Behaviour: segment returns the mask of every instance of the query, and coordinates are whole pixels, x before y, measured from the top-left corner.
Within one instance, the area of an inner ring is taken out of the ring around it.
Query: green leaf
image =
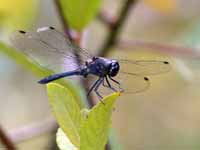
[[[113,109],[113,105],[119,95],[119,93],[115,93],[103,99],[103,101],[105,103],[100,102],[89,111],[91,112],[88,113],[86,118],[82,120],[81,124],[80,137],[80,150],[104,150],[105,145],[108,139],[109,130],[111,125],[111,116]]]
[[[56,135],[56,140],[57,144],[60,149],[61,150],[78,150],[77,147],[74,146],[66,135],[61,128],[59,128]]]
[[[70,91],[69,89],[62,86],[56,83],[49,83],[47,86],[47,90],[50,104],[54,115],[55,116],[58,123],[61,128],[65,133],[71,141],[76,147],[79,147],[80,141],[80,137],[79,133],[81,121],[81,117],[82,117],[80,109],[77,103],[76,104],[75,94]]]
[[[63,12],[64,15],[68,22],[71,27],[77,30],[81,31],[96,15],[99,9],[101,2],[101,0],[60,0],[61,5]]]
[[[99,103],[90,110],[84,109],[80,110],[78,106],[72,93],[66,88],[56,83],[51,83],[47,85],[48,96],[50,104],[53,112],[61,128],[65,134],[63,137],[63,133],[57,133],[57,142],[61,150],[71,149],[75,148],[83,150],[103,150],[108,138],[109,131],[111,123],[111,116],[113,108],[113,105],[120,93],[115,93],[103,99],[103,103]]]

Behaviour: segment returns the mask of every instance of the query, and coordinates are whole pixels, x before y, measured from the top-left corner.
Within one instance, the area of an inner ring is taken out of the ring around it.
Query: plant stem
[[[110,29],[110,32],[108,36],[106,41],[102,47],[99,52],[99,56],[106,56],[110,50],[111,47],[116,44],[118,36],[120,32],[120,30],[124,23],[128,15],[128,11],[129,12],[131,7],[138,1],[136,0],[126,0],[122,8],[120,14],[119,12],[119,16],[115,23],[114,23]]]
[[[100,21],[106,25],[111,28],[116,22],[116,20],[117,22],[116,17],[112,16],[108,16],[110,15],[108,14],[107,13],[102,11],[102,12],[99,13],[98,16],[97,16]]]
[[[71,33],[70,34],[70,30],[66,17],[65,19],[64,14],[60,1],[58,0],[54,0],[55,5],[57,9],[58,14],[60,18],[63,29],[66,36],[70,41],[79,45],[81,37],[81,33],[78,33],[76,37],[73,37]],[[79,64],[81,59],[80,56],[77,51],[74,51],[74,54],[78,57],[76,58],[77,64]]]
[[[6,134],[2,127],[0,127],[0,140],[4,146],[5,146],[7,150],[16,150],[16,148],[14,144],[11,140]]]
[[[69,39],[71,41],[73,41],[73,38],[70,32],[69,26],[67,21],[66,20],[63,15],[64,14],[62,8],[61,4],[60,4],[59,0],[54,0],[54,3],[56,7],[58,14],[58,15],[60,18],[61,23],[65,34]]]

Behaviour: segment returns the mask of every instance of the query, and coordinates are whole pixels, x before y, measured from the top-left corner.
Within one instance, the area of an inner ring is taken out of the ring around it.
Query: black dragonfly
[[[88,76],[92,75],[98,78],[91,86],[88,92],[88,96],[93,90],[97,95],[98,97],[102,98],[102,93],[99,92],[100,87],[106,87],[102,89],[108,89],[114,92],[119,91],[123,91],[130,94],[144,91],[149,88],[150,82],[147,75],[154,75],[167,72],[170,70],[170,65],[168,61],[146,60],[135,60],[117,59],[100,57],[91,55],[88,51],[79,47],[73,43],[61,32],[57,30],[53,27],[43,27],[34,32],[28,32],[20,30],[13,34],[11,38],[12,43],[16,48],[35,60],[40,64],[51,69],[52,66],[55,66],[61,73],[51,75],[44,78],[37,82],[41,84],[46,84],[55,80],[66,77],[75,76],[81,76],[88,79]],[[79,64],[77,64],[77,55],[73,54],[76,52],[80,55],[81,59],[79,57]]]

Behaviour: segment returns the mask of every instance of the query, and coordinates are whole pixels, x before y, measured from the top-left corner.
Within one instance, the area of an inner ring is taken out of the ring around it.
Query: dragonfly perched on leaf
[[[101,57],[92,55],[86,50],[82,49],[73,43],[61,32],[57,30],[53,27],[43,27],[34,32],[28,32],[20,30],[13,34],[11,38],[12,42],[16,48],[35,60],[40,64],[49,67],[56,66],[60,72],[43,78],[38,83],[42,84],[46,84],[53,81],[57,80],[61,78],[75,76],[80,76],[84,78],[88,78],[88,76],[93,76],[98,78],[92,83],[90,88],[88,92],[88,96],[93,90],[98,97],[102,98],[102,93],[99,91],[100,87],[111,90],[113,92],[119,91],[123,91],[130,94],[144,91],[149,88],[150,83],[148,75],[156,75],[162,73],[168,72],[170,69],[170,65],[168,61],[146,60],[132,60],[109,58]],[[78,58],[74,53],[74,52],[78,53],[81,58]],[[77,65],[77,59],[79,59],[79,63]]]

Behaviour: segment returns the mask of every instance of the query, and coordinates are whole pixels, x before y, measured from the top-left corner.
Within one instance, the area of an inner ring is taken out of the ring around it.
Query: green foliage
[[[77,147],[75,148],[82,150],[103,150],[106,143],[108,139],[108,135],[111,123],[111,116],[113,109],[113,105],[120,93],[115,93],[103,99],[104,104],[100,102],[90,110],[84,109],[81,110],[76,103],[74,93],[71,93],[67,88],[55,83],[50,83],[47,87],[48,95],[52,110],[62,130],[61,132],[59,129],[57,135],[57,142],[60,149],[65,150]],[[63,136],[62,131],[66,134],[67,137]]]
[[[75,98],[74,93],[72,93],[66,88],[58,84],[54,83],[51,83],[47,85],[47,90],[50,104],[55,117],[56,117],[58,123],[63,130],[67,135],[73,144],[79,147],[80,139],[79,132],[80,128],[81,116],[80,108],[76,102]]]
[[[71,27],[75,29],[80,31],[81,30],[95,17],[99,9],[101,2],[101,0],[60,0],[63,13],[68,22]]]
[[[81,125],[80,136],[81,140],[80,146],[80,150],[104,150],[105,145],[108,139],[109,130],[111,125],[111,116],[113,109],[113,105],[119,95],[119,93],[115,93],[103,99],[103,102],[105,103],[100,102],[95,106],[94,106],[88,114],[86,118],[82,120]]]

